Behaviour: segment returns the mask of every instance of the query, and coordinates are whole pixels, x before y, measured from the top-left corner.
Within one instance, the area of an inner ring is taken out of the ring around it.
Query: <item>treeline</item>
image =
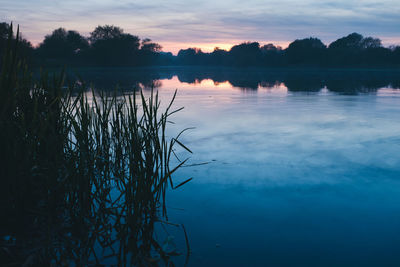
[[[261,46],[258,42],[247,42],[234,46],[228,51],[215,48],[213,52],[209,53],[204,53],[200,49],[192,48],[178,51],[177,62],[184,65],[211,65],[234,66],[260,66],[271,67],[278,66],[282,67],[289,66],[347,67],[368,66],[400,66],[400,46],[386,48],[382,46],[381,42],[378,38],[364,37],[357,33],[353,33],[345,37],[339,39],[326,46],[320,39],[312,37],[293,41],[286,49],[270,44]]]
[[[44,41],[34,48],[29,42],[21,37],[22,53],[33,65],[42,66],[58,66],[62,65],[81,66],[118,66],[179,65],[218,66],[242,66],[275,67],[298,66],[323,67],[395,67],[400,66],[400,46],[383,47],[380,39],[369,37],[364,37],[356,32],[326,45],[318,38],[308,38],[295,40],[285,49],[271,44],[261,45],[257,42],[247,42],[234,46],[229,50],[220,49],[216,47],[213,52],[207,53],[198,48],[181,49],[176,57],[171,53],[163,52],[161,46],[147,38],[142,40],[137,36],[126,33],[120,28],[115,26],[106,25],[96,27],[89,37],[85,37],[76,31],[60,28],[45,36]],[[0,50],[4,49],[9,27],[8,23],[0,23]]]
[[[96,27],[91,33],[89,37],[85,37],[76,31],[59,28],[55,30],[50,34],[45,36],[44,41],[34,48],[30,42],[20,37],[20,46],[25,58],[34,65],[41,66],[59,66],[63,65],[76,66],[131,66],[154,65],[154,64],[163,65],[168,64],[168,62],[163,62],[163,52],[161,52],[161,46],[147,38],[142,40],[137,36],[126,33],[119,27],[108,25]],[[6,23],[0,23],[0,53],[5,48],[10,25]]]

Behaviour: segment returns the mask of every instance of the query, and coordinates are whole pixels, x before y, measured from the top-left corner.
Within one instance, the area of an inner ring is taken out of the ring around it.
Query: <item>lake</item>
[[[79,70],[99,87],[118,82],[124,87],[147,87],[151,84],[155,85],[165,105],[177,88],[178,92],[174,106],[185,108],[173,116],[170,128],[171,136],[188,127],[196,127],[183,134],[181,141],[192,150],[193,155],[179,150],[178,156],[182,158],[190,157],[188,164],[195,165],[180,169],[174,178],[177,183],[191,177],[194,179],[179,189],[168,191],[168,215],[171,222],[185,225],[192,251],[189,261],[190,266],[400,266],[400,107],[399,72],[393,71],[330,70],[326,72],[290,70],[291,71],[180,68],[176,69],[167,68],[155,71],[147,69],[93,70]],[[169,240],[185,253],[184,233],[171,227]],[[177,266],[185,260],[177,258]]]

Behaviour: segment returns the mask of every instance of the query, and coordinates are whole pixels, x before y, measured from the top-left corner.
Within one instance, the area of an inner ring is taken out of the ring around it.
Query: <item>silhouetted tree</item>
[[[231,64],[238,66],[256,66],[261,64],[260,60],[261,56],[261,53],[260,46],[258,42],[246,42],[241,44],[233,46],[230,50],[229,52],[230,60]]]
[[[210,55],[209,65],[227,65],[228,53],[229,55],[228,51],[218,48],[220,47],[215,47],[213,51]]]
[[[345,37],[340,38],[337,40],[331,43],[328,48],[331,49],[360,49],[363,37],[361,34],[356,33],[352,33]]]
[[[282,51],[282,48],[280,46],[276,46],[271,43],[265,45],[260,48],[263,53],[273,52],[277,52]]]
[[[377,38],[367,37],[362,39],[361,47],[365,49],[378,48],[382,47],[381,40]]]
[[[376,38],[368,37],[364,38],[361,34],[356,33],[352,33],[345,37],[343,37],[333,42],[329,45],[329,49],[359,49],[377,48],[382,46],[380,40]]]
[[[160,54],[162,47],[158,44],[151,41],[152,40],[147,38],[142,40],[138,60],[141,64],[146,65],[156,64],[158,62]]]
[[[178,53],[177,57],[180,64],[187,65],[204,65],[206,62],[206,54],[201,51],[201,49],[197,48],[190,48],[186,49],[181,49]]]
[[[170,65],[177,65],[177,57],[175,56],[170,52],[164,52],[160,51],[158,54],[158,56],[156,62],[152,63],[155,65],[165,66]]]
[[[46,60],[53,60],[61,61],[63,64],[65,60],[70,62],[78,57],[80,53],[89,48],[89,44],[86,38],[82,36],[77,32],[71,30],[67,31],[63,28],[59,28],[55,30],[50,35],[46,35],[44,40],[38,47],[37,51],[40,56]]]
[[[159,44],[152,42],[151,39],[147,38],[145,38],[144,40],[143,38],[141,45],[141,49],[142,51],[155,52],[160,52],[162,48]]]
[[[376,38],[368,37],[364,38],[361,34],[356,33],[352,33],[345,37],[339,39],[331,43],[328,48],[329,50],[329,63],[333,65],[345,65],[349,66],[354,65],[381,65],[390,62],[390,55],[391,51],[389,49],[383,48],[380,40]]]
[[[400,46],[395,46],[397,47],[392,48],[392,53],[393,57],[392,58],[392,62],[397,65],[400,66]]]
[[[90,57],[95,64],[106,66],[131,65],[140,64],[135,60],[137,59],[140,43],[139,37],[129,34],[123,33],[122,29],[115,26],[106,25],[104,26],[98,26],[94,31],[90,33],[90,38],[89,38],[91,45]]]
[[[284,60],[283,56],[284,54],[282,48],[279,46],[274,46],[274,45],[270,43],[263,46],[260,49],[263,56],[262,59],[264,63],[264,65],[269,66],[280,66],[284,64]]]
[[[75,31],[67,31],[63,28],[56,29],[50,35],[46,35],[43,41],[35,51],[35,60],[42,65],[66,64],[112,66],[166,65],[202,65],[225,66],[291,66],[295,65],[304,66],[360,66],[365,67],[400,66],[400,47],[393,47],[387,48],[383,47],[380,39],[371,37],[365,37],[357,33],[352,33],[333,42],[328,47],[316,38],[297,39],[285,49],[270,43],[262,46],[257,42],[245,42],[234,46],[228,51],[216,47],[212,53],[206,53],[197,48],[181,49],[177,56],[161,51],[162,47],[158,44],[146,38],[141,41],[138,36],[126,33],[119,27],[111,25],[97,26],[90,34],[90,38],[85,38]],[[0,53],[4,48],[9,28],[8,23],[0,23]],[[28,59],[34,50],[29,42],[20,37],[21,54]]]
[[[90,35],[89,39],[91,43],[96,43],[97,41],[113,39],[119,38],[123,36],[124,35],[123,30],[119,27],[112,25],[108,25],[100,26],[100,25],[96,27],[94,31],[90,33]]]
[[[315,64],[319,65],[323,63],[325,59],[325,55],[326,47],[320,39],[311,37],[306,39],[296,40],[291,43],[285,51],[289,65],[290,64],[316,65]]]

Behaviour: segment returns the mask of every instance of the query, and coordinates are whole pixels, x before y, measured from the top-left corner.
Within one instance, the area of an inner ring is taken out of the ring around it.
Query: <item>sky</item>
[[[23,35],[35,45],[39,44],[47,34],[60,27],[77,31],[86,36],[97,26],[108,24],[122,27],[125,32],[144,38],[150,38],[163,46],[163,51],[169,51],[176,54],[181,48],[198,47],[205,51],[212,51],[214,47],[229,49],[232,45],[247,41],[256,41],[262,44],[272,43],[285,47],[293,40],[310,37],[320,38],[326,44],[354,32],[380,38],[385,46],[400,45],[400,0],[333,0],[329,1],[307,0],[296,1],[292,0],[190,0],[183,1],[169,0],[68,0],[0,0],[0,21],[18,23]]]

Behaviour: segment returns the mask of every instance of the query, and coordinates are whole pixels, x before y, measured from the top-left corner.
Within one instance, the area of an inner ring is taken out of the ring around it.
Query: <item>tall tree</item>
[[[82,36],[77,32],[71,30],[67,31],[63,28],[59,28],[55,30],[50,35],[46,35],[44,41],[40,45],[38,49],[38,53],[43,57],[53,59],[70,59],[89,47],[89,44],[86,38]]]
[[[97,41],[113,39],[122,37],[124,35],[123,30],[119,27],[112,25],[108,25],[100,26],[100,25],[96,27],[94,31],[90,33],[90,37],[89,40],[93,43],[97,42]]]
[[[358,33],[352,33],[333,42],[328,46],[329,52],[329,63],[332,65],[341,65],[345,66],[358,65],[370,65],[383,64],[383,61],[386,61],[390,54],[390,50],[383,48],[380,40],[376,38],[368,37],[364,37]]]
[[[260,64],[261,53],[260,46],[258,42],[245,42],[238,45],[233,46],[229,51],[231,64],[241,66],[256,66]]]
[[[289,45],[285,52],[289,63],[292,64],[322,64],[325,59],[325,55],[326,45],[322,43],[321,39],[309,37],[311,38],[300,39],[302,40],[298,39],[291,43]]]
[[[161,45],[158,44],[151,41],[152,40],[148,38],[144,38],[146,39],[143,39],[141,45],[141,49],[142,51],[155,52],[160,52],[162,49]]]
[[[97,64],[106,66],[111,65],[113,66],[118,65],[131,65],[140,64],[137,61],[138,53],[140,45],[140,41],[139,37],[129,34],[124,33],[121,28],[111,25],[97,26],[94,31],[90,33],[91,51],[91,59]]]

